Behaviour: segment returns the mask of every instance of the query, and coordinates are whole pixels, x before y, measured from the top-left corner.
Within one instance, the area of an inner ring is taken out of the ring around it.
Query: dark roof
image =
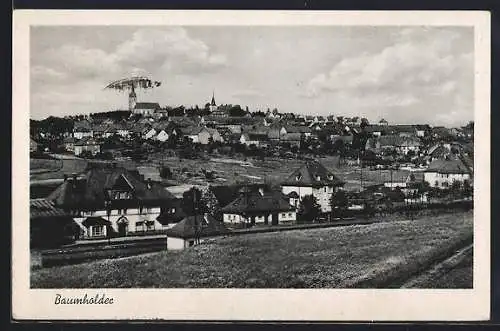
[[[396,135],[387,135],[385,136],[380,136],[378,139],[378,143],[379,141],[381,147],[386,146],[402,146],[415,145],[419,146],[421,141],[417,138],[407,137],[403,137]]]
[[[230,186],[226,185],[222,185],[220,186],[210,186],[209,188],[216,198],[217,199],[220,206],[223,207],[227,205],[231,202],[238,197],[241,186],[237,185],[232,185]]]
[[[148,102],[137,102],[134,108],[137,109],[152,109],[156,110],[161,108],[159,104],[158,103]]]
[[[212,216],[208,215],[197,215],[195,216],[190,216],[186,217],[179,222],[171,228],[166,231],[167,236],[170,237],[181,238],[186,239],[195,237],[196,225],[197,223],[200,228],[199,237],[215,236],[229,232],[222,222],[215,220]]]
[[[32,219],[36,218],[49,217],[59,217],[68,216],[68,214],[61,209],[56,207],[53,202],[46,199],[30,199],[30,218]]]
[[[87,227],[95,225],[111,225],[111,222],[101,217],[88,217],[81,223],[86,227]]]
[[[285,128],[288,134],[289,133],[311,133],[311,129],[309,127],[305,126],[286,126]]]
[[[300,168],[292,173],[281,185],[298,186],[321,186],[326,185],[341,186],[345,183],[331,172],[326,169],[322,164],[317,161],[311,161],[313,162],[308,162]]]
[[[157,219],[162,225],[164,225],[172,223],[177,223],[183,219],[188,216],[184,211],[182,207],[182,198],[179,198],[172,201],[168,209],[169,210],[164,211]],[[171,212],[172,208],[175,210],[173,213]]]
[[[286,195],[290,198],[294,198],[295,199],[299,198],[299,196],[297,192],[293,191],[288,194]]]
[[[137,172],[127,170],[124,168],[102,165],[92,165],[83,175],[75,181],[71,178],[66,179],[58,188],[47,197],[48,200],[54,201],[55,205],[63,208],[85,210],[103,209],[105,206],[105,201],[109,199],[107,191],[117,185],[124,182],[131,184],[132,199],[126,200],[113,200],[112,207],[127,207],[143,205],[162,205],[176,198],[161,185],[155,182],[149,182],[149,188],[147,183],[142,180]]]
[[[93,145],[100,145],[91,137],[84,137],[73,144],[76,146]]]
[[[266,212],[287,211],[294,210],[294,207],[290,205],[286,196],[281,191],[265,191],[261,193],[257,191],[251,191],[246,193],[240,193],[239,197],[223,208],[222,211],[226,213],[257,213]]]
[[[449,159],[439,159],[432,161],[428,168],[425,172],[435,172],[443,174],[472,174],[471,168],[462,160],[458,158],[451,158]]]

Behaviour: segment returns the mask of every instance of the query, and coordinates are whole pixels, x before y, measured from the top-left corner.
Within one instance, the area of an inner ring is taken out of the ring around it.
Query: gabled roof
[[[258,213],[290,211],[295,209],[290,205],[286,196],[281,191],[264,191],[262,194],[257,191],[251,191],[246,193],[240,193],[236,199],[226,206],[222,208],[222,212],[239,214],[246,213]]]
[[[131,191],[133,197],[129,200],[116,200],[112,201],[112,206],[124,205],[124,207],[141,205],[156,205],[165,203],[174,199],[174,196],[161,185],[154,182],[147,183],[142,180],[137,172],[130,171],[123,168],[106,165],[91,165],[90,169],[84,172],[76,181],[72,178],[67,179],[53,192],[47,198],[47,200],[53,201],[56,206],[69,209],[92,210],[101,209],[105,207],[105,201],[109,199],[107,191],[115,185],[119,179],[124,178],[133,187]]]
[[[464,161],[459,158],[451,158],[447,159],[439,159],[432,161],[428,168],[424,172],[436,172],[442,174],[472,174],[472,170]]]
[[[84,137],[73,144],[76,146],[93,145],[95,146],[100,145],[91,137]]]
[[[236,185],[222,185],[218,186],[211,186],[209,187],[210,191],[214,194],[220,206],[223,207],[230,203],[231,202],[238,196],[238,191],[239,193],[240,186]]]
[[[342,180],[331,172],[326,169],[322,164],[317,161],[311,161],[313,162],[308,162],[300,168],[293,172],[281,185],[296,186],[322,186],[326,185],[341,186],[345,183]]]
[[[293,132],[295,133],[288,133],[282,136],[281,136],[280,140],[285,142],[289,141],[293,141],[295,142],[300,141],[302,136],[301,133],[297,133]]]
[[[30,199],[30,219],[40,218],[45,217],[62,217],[69,215],[61,209],[56,207],[52,201],[45,199]]]
[[[203,237],[214,236],[224,234],[230,231],[225,227],[223,223],[216,220],[210,215],[196,215],[186,217],[171,228],[166,231],[167,237],[181,238],[186,239],[194,238],[196,234],[196,231],[198,231],[198,236]],[[198,230],[196,229],[198,226]]]
[[[309,127],[305,126],[285,126],[285,131],[286,129],[287,133],[311,133],[311,129]]]
[[[135,105],[134,109],[150,109],[157,110],[161,108],[159,104],[160,103],[148,102],[139,102]]]

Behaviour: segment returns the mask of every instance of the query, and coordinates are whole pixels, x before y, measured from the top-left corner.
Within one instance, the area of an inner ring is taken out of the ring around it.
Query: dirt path
[[[463,286],[472,288],[472,264],[473,244],[469,244],[455,252],[452,256],[434,265],[430,268],[419,274],[407,280],[400,288],[435,288],[436,286],[446,288],[450,286],[447,281],[442,281],[450,278],[459,280],[452,283],[458,283]]]

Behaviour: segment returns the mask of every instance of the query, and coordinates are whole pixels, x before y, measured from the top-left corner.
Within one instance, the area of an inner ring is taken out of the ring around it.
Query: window
[[[141,221],[139,221],[135,223],[136,231],[144,231],[143,224],[145,223]]]
[[[324,191],[326,194],[327,190],[327,187],[324,187]]]
[[[292,213],[288,213],[288,217],[292,217]]]
[[[286,216],[286,214],[284,213],[282,213],[282,217],[285,218]]]
[[[103,236],[104,234],[104,226],[102,225],[97,225],[95,226],[91,226],[91,236],[95,237],[96,236]]]
[[[154,230],[155,228],[155,222],[153,221],[147,221],[146,224],[147,230],[150,231]]]

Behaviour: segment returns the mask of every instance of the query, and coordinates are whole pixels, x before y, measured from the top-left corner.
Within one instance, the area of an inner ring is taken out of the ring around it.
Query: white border
[[[13,23],[13,125],[12,192],[13,196],[12,245],[12,312],[15,319],[76,320],[117,319],[211,320],[344,321],[396,321],[447,320],[460,321],[488,319],[490,310],[490,18],[489,12],[443,11],[365,12],[271,11],[86,11],[64,10],[23,10],[14,12]],[[366,290],[330,289],[313,290],[247,289],[152,289],[58,290],[30,289],[29,222],[29,154],[27,146],[29,139],[29,25],[90,25],[96,25],[303,25],[392,25],[475,26],[475,147],[474,272],[474,290]],[[57,306],[53,305],[55,293],[76,295],[102,293],[115,298],[114,305],[76,306]]]

